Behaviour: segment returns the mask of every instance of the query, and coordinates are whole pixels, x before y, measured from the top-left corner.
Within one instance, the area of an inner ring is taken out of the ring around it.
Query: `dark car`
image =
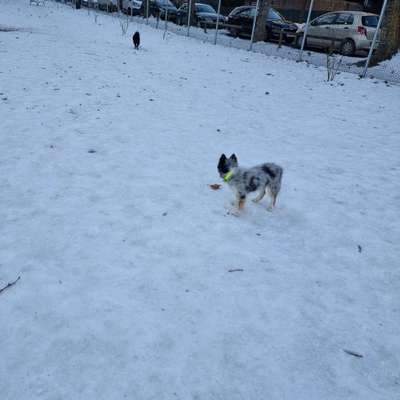
[[[297,25],[285,20],[283,16],[278,13],[275,9],[270,8],[266,21],[266,36],[263,40],[279,39],[282,30],[282,38],[288,43],[292,42],[295,39],[297,30],[298,29]],[[251,36],[256,7],[252,6],[243,6],[235,9],[228,15],[227,28],[232,36]]]
[[[218,15],[212,6],[207,4],[197,3],[195,5],[195,11],[194,15],[195,19],[193,22],[194,24],[207,25],[212,26],[216,24],[218,17]],[[176,20],[179,25],[188,24],[188,3],[184,3],[178,10]],[[219,23],[223,24],[226,20],[226,17],[220,14],[219,17]]]
[[[176,21],[177,8],[168,0],[149,0],[149,9],[148,14],[149,16],[160,17],[164,19],[166,14],[168,13],[168,20]],[[147,17],[147,1],[143,0],[141,8],[140,13],[143,17]]]

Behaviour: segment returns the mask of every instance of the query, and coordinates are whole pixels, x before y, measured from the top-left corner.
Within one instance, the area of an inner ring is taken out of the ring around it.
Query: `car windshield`
[[[271,8],[269,9],[268,18],[266,19],[271,20],[282,20],[283,18],[277,11]]]
[[[283,18],[277,11],[270,7],[268,15],[267,20],[271,21],[278,20],[283,20]],[[256,11],[255,7],[251,7],[253,8],[250,11],[250,12],[246,10],[247,11],[243,11],[243,13],[248,14],[249,12],[250,17],[254,19]]]
[[[362,19],[362,24],[365,26],[370,27],[374,27],[376,28],[378,24],[378,16],[372,15],[370,16],[363,16]]]
[[[158,0],[156,1],[157,5],[162,6],[166,7],[164,6],[174,7],[174,5],[168,0]]]
[[[196,5],[196,11],[202,13],[215,13],[215,11],[212,6],[204,4],[200,4]]]

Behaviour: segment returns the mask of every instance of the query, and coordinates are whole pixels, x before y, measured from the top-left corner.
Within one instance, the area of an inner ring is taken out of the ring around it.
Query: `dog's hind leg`
[[[272,211],[276,204],[277,197],[279,192],[279,188],[270,188],[271,202],[268,208],[268,211]]]
[[[266,193],[266,189],[264,186],[260,191],[257,197],[252,200],[253,202],[257,203],[262,200]]]

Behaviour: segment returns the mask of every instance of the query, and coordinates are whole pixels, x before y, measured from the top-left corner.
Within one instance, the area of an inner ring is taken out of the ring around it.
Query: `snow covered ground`
[[[0,0],[0,25],[22,29],[0,33],[0,288],[21,275],[17,284],[0,293],[0,379],[2,400],[73,399],[322,400],[396,400],[400,392],[400,186],[399,87],[349,74],[340,74],[333,83],[327,83],[324,69],[168,34],[141,25],[142,49],[134,52],[129,38],[136,25],[130,25],[128,35],[123,37],[116,17],[91,14],[48,2],[45,7],[28,7],[28,0]],[[220,154],[235,152],[244,166],[272,160],[285,168],[281,197],[274,213],[266,212],[267,200],[258,206],[250,202],[239,219],[227,214],[233,194],[226,188],[213,192],[207,184],[219,182],[216,166]]]
[[[380,79],[395,83],[400,84],[400,53],[390,59],[373,67],[369,67],[367,73],[367,77]],[[295,61],[299,61],[300,50],[290,45],[282,45],[280,48],[276,42],[258,42],[253,44],[252,51],[266,55]],[[360,76],[363,72],[367,54],[358,53],[356,57],[343,57],[337,54],[334,55],[337,59],[335,63],[339,71],[353,73]],[[219,45],[240,49],[249,50],[250,42],[248,39],[236,38],[232,37],[227,30],[220,29],[217,39]],[[325,52],[321,50],[316,50],[306,49],[303,53],[302,60],[307,63],[325,68],[327,63],[327,57]],[[158,21],[153,18],[149,18],[148,24],[161,30],[166,30],[181,35],[187,36],[187,26],[179,26],[173,23],[168,23],[167,28],[164,21]],[[214,43],[215,39],[215,30],[209,29],[205,32],[200,28],[190,27],[190,36],[206,42]],[[132,21],[138,26],[145,24],[147,22],[141,16],[132,17]],[[88,10],[96,14],[102,14],[101,11]]]

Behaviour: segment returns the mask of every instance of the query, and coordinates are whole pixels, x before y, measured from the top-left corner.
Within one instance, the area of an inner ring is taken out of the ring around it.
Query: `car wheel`
[[[236,38],[239,37],[239,33],[238,29],[232,28],[228,28],[229,34],[231,36]]]
[[[346,39],[342,44],[340,50],[341,54],[344,56],[352,56],[355,52],[355,45],[354,41],[350,39]]]
[[[293,43],[293,38],[291,37],[286,36],[288,35],[284,35],[284,42],[287,44],[289,44]]]

